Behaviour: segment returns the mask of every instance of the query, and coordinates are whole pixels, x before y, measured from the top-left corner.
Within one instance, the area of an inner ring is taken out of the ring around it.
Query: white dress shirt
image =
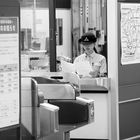
[[[85,53],[83,54],[82,54],[76,58],[75,57],[74,64],[76,73],[78,73],[79,75],[79,70],[80,72],[82,68],[84,73],[84,74],[80,73],[81,76],[82,75],[88,76],[89,74],[90,69],[92,71],[94,72],[95,70],[95,66],[99,67],[98,68],[99,75],[101,75],[105,73],[107,73],[106,64],[106,58],[102,55],[98,54],[94,52],[89,56],[88,57]],[[87,74],[85,74],[85,72],[86,70]],[[89,64],[88,66],[86,65]],[[89,70],[87,70],[88,68]],[[90,67],[92,68],[89,68]]]

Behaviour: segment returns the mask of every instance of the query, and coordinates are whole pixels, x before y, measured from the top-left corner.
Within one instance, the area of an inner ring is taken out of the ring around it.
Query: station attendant
[[[82,78],[83,77],[89,77],[93,78],[98,77],[102,77],[106,76],[107,71],[106,66],[106,58],[102,55],[95,52],[95,47],[97,39],[93,33],[89,32],[85,33],[84,33],[79,40],[79,42],[83,48],[84,49],[84,53],[75,58],[74,63],[75,68],[75,72]]]

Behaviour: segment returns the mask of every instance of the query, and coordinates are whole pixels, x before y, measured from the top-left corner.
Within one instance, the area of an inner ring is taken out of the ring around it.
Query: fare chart
[[[121,64],[124,65],[138,63],[140,63],[140,4],[136,3],[121,3],[121,36]]]
[[[19,111],[20,107],[19,102],[20,95],[19,80],[19,24],[18,26],[19,21],[18,17],[0,17],[0,128],[2,128],[14,125],[19,124]]]

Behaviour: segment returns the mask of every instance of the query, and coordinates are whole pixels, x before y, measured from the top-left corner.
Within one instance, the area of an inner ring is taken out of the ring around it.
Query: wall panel
[[[139,3],[140,1],[134,0],[119,0],[118,7],[118,50],[118,76],[119,94],[119,125],[120,139],[130,138],[140,136],[140,99],[140,63],[131,64],[123,65],[121,63],[122,55],[121,37],[121,10],[120,8],[121,4],[134,3]],[[130,35],[132,28],[128,28],[128,33],[130,37]],[[129,22],[130,21],[126,21],[128,25],[128,27],[131,26]]]

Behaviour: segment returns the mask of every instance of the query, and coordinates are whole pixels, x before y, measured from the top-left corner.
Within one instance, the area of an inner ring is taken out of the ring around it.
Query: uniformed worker
[[[84,49],[84,53],[79,56],[76,59],[75,57],[74,64],[76,73],[79,74],[80,77],[93,77],[93,78],[97,77],[101,77],[106,76],[107,72],[106,65],[106,58],[102,55],[95,52],[95,47],[97,39],[93,33],[89,32],[88,32],[84,34],[83,34],[79,40],[79,42],[83,48]]]

